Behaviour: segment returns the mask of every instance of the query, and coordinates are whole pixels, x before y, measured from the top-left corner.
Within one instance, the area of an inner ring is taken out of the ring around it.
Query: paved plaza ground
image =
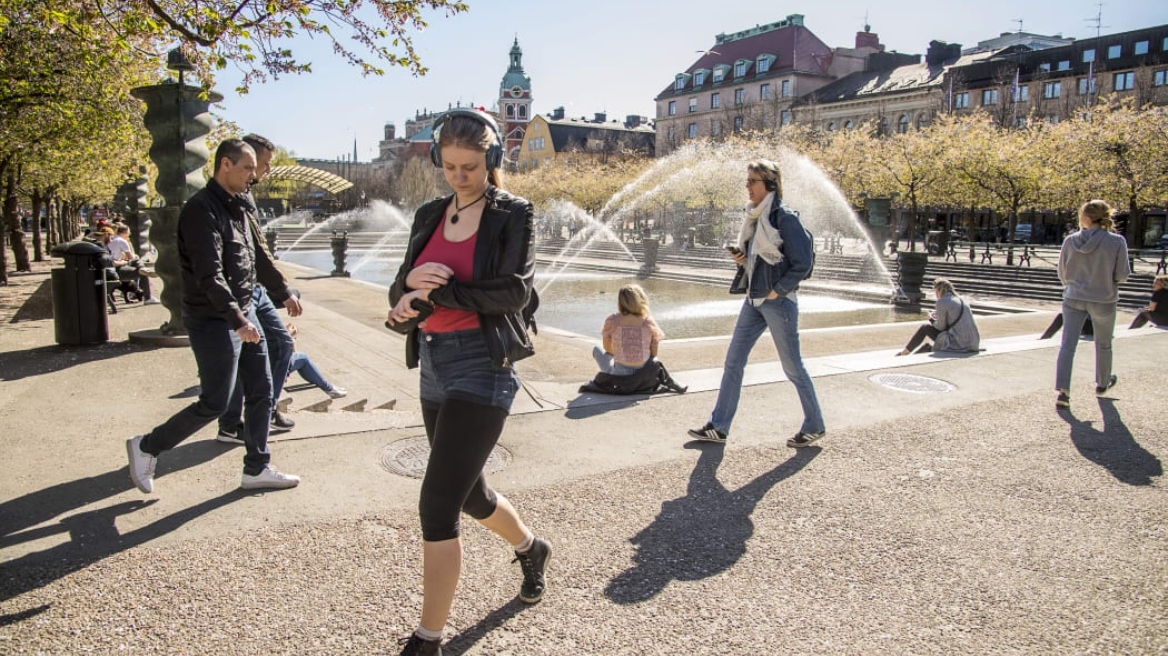
[[[447,655],[718,654],[1151,654],[1168,652],[1168,494],[1161,461],[1168,448],[1165,394],[1168,330],[1118,331],[1114,353],[1120,384],[1103,398],[1092,394],[1093,343],[1081,342],[1070,411],[1055,411],[1052,384],[1057,342],[1035,339],[1057,308],[1038,304],[1025,313],[979,317],[986,352],[967,357],[893,356],[915,328],[909,324],[804,331],[802,340],[830,430],[819,447],[794,451],[784,443],[799,427],[798,401],[765,337],[755,352],[738,416],[726,446],[688,442],[685,429],[703,424],[714,403],[725,337],[665,342],[660,356],[689,394],[627,398],[581,396],[575,389],[593,375],[592,338],[545,329],[537,339],[538,355],[518,365],[540,405],[523,393],[500,441],[512,459],[490,480],[554,546],[547,596],[538,606],[525,607],[515,599],[521,576],[505,545],[475,525],[465,529],[465,573],[447,630]],[[158,326],[168,315],[162,306],[125,306],[110,318],[110,343],[72,349],[54,345],[47,265],[15,276],[0,301],[0,654],[397,654],[396,639],[414,628],[422,602],[417,480],[388,473],[382,462],[398,441],[422,437],[414,372],[404,369],[402,338],[380,327],[386,310],[385,290],[282,263],[306,303],[298,343],[350,397],[322,409],[323,392],[296,386],[290,392],[297,429],[273,442],[273,464],[304,479],[298,489],[258,494],[238,490],[242,450],[217,443],[211,426],[160,458],[154,495],[139,494],[127,476],[124,440],[152,428],[198,395],[190,350],[130,344],[128,332]],[[880,373],[923,376],[950,384],[948,392],[910,393],[872,382]]]

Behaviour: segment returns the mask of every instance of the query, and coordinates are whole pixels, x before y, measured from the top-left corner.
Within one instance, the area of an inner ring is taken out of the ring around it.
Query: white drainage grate
[[[917,375],[884,373],[871,376],[869,380],[879,385],[901,391],[920,394],[937,393],[944,393],[953,391],[957,388],[946,381]]]

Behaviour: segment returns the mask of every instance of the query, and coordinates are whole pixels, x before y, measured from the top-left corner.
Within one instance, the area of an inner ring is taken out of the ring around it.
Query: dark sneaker
[[[220,428],[215,438],[217,442],[234,445],[246,445],[242,435],[242,427],[237,427],[237,428],[230,430]]]
[[[1117,375],[1112,374],[1109,379],[1107,386],[1096,386],[1096,394],[1101,395],[1107,392],[1108,390],[1116,385],[1118,381]]]
[[[518,561],[522,569],[524,578],[519,595],[521,601],[528,604],[534,604],[541,600],[546,588],[545,573],[551,553],[551,546],[546,540],[536,537],[528,552],[521,554],[516,552],[514,562]]]
[[[407,638],[403,638],[400,642],[405,644],[399,656],[442,656],[441,640],[427,641],[415,634],[413,634]]]
[[[698,440],[724,444],[727,440],[727,434],[717,429],[710,423],[706,423],[701,429],[691,429],[687,431],[688,435]]]
[[[810,446],[824,436],[826,432],[812,433],[800,432],[787,441],[787,447],[798,448]]]
[[[1060,391],[1058,395],[1055,403],[1056,407],[1069,408],[1070,406],[1070,395],[1066,392]]]
[[[287,432],[295,426],[295,422],[284,415],[277,409],[274,409],[271,417],[270,434],[277,434]]]

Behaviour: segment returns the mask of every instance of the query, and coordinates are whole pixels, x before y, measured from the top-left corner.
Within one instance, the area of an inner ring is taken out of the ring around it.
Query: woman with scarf
[[[740,312],[727,353],[717,402],[709,421],[701,428],[687,431],[692,438],[725,444],[740,399],[744,370],[750,353],[763,331],[769,329],[785,374],[795,387],[805,416],[799,431],[786,442],[789,447],[806,447],[820,439],[825,433],[824,422],[812,381],[803,364],[799,345],[797,288],[811,272],[814,262],[812,238],[795,212],[782,203],[781,178],[778,166],[769,160],[759,160],[748,165],[746,184],[750,203],[735,246],[727,247],[735,262],[741,267],[740,278],[744,278],[746,297]]]

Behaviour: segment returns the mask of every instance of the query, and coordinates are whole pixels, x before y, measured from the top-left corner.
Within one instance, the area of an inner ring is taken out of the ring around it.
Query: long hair
[[[939,298],[946,295],[956,295],[955,289],[952,283],[948,279],[942,278],[936,278],[933,284],[936,297]]]
[[[486,124],[471,117],[455,115],[451,117],[442,124],[438,145],[439,147],[452,146],[475,150],[486,153],[489,147],[495,144],[497,137]],[[502,187],[502,172],[498,167],[488,170],[488,183],[497,187]]]
[[[618,309],[622,315],[631,315],[645,317],[649,316],[649,302],[646,294],[641,286],[633,284],[621,288],[618,295]]]
[[[1080,214],[1087,217],[1092,223],[1097,224],[1104,229],[1110,232],[1114,232],[1115,228],[1114,218],[1115,210],[1106,202],[1102,200],[1096,199],[1088,202],[1081,206],[1080,210]]]

